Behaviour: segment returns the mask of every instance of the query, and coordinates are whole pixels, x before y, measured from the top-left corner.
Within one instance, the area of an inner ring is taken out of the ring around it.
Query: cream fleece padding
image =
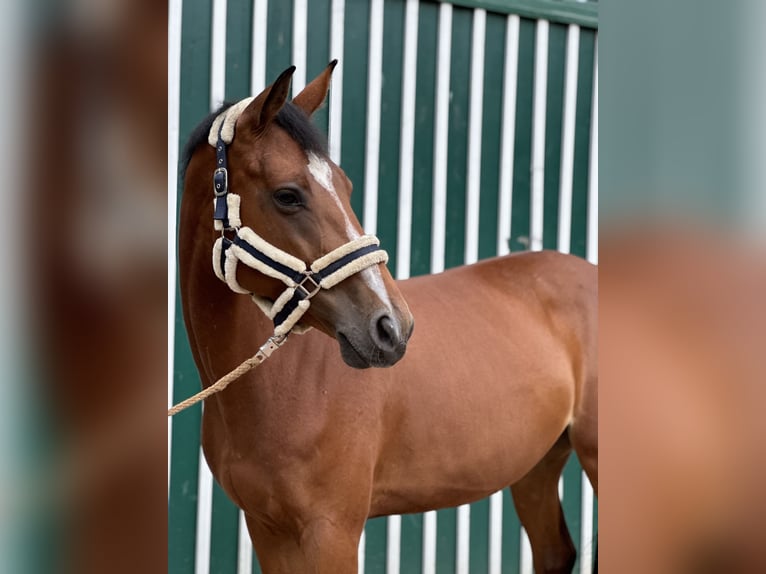
[[[287,317],[285,321],[278,326],[275,330],[275,336],[281,336],[287,334],[294,328],[300,319],[306,312],[308,309],[310,304],[309,300],[301,300],[295,310]]]
[[[305,263],[268,243],[248,227],[240,228],[238,233],[239,237],[274,260],[301,274],[306,268]],[[260,261],[235,244],[228,249],[234,251],[235,256],[246,265],[270,277],[278,279],[285,283],[289,287],[295,287],[296,283],[290,277],[274,269]]]
[[[270,319],[272,319],[283,309],[285,305],[293,296],[297,288],[287,288],[274,302],[268,314],[267,314]]]
[[[321,287],[325,289],[329,289],[336,285],[347,278],[367,268],[380,263],[385,263],[389,260],[386,252],[381,250],[367,254],[357,259],[342,267],[330,275],[322,279],[321,283]]]
[[[226,197],[228,214],[229,226],[235,228],[241,227],[240,210],[241,197],[236,194],[228,193]],[[223,222],[219,220],[214,220],[214,229],[219,231],[223,230]],[[215,207],[216,199],[214,199],[214,204],[213,208],[215,213]]]
[[[379,241],[377,237],[368,235],[364,235],[353,240],[337,248],[316,260],[311,265],[311,270],[315,272],[320,271],[329,265],[341,258],[358,249],[372,245],[379,245]]]
[[[248,97],[234,104],[217,116],[213,123],[209,132],[208,141],[209,145],[215,147],[217,143],[219,131],[223,123],[223,129],[221,132],[221,137],[226,144],[230,144],[233,140],[234,136],[236,123],[241,114],[254,99],[254,97]]]
[[[230,246],[226,253],[226,257],[224,265],[225,279],[228,286],[235,292],[243,294],[250,294],[250,291],[244,288],[238,283],[236,274],[237,272],[238,260],[236,256],[232,251],[233,246]]]
[[[295,288],[288,288],[273,304],[268,300],[253,294],[252,299],[266,316],[273,320],[276,315],[292,297],[295,291]],[[303,325],[299,323],[295,323],[292,328],[292,332],[298,334],[303,334],[309,331],[311,327],[307,325]],[[305,309],[297,319],[303,315],[310,305],[306,305]]]
[[[222,245],[223,238],[218,238],[220,239],[216,240],[213,247],[212,260],[213,267],[215,274],[220,280],[226,282],[225,277],[220,268],[220,260]]]
[[[236,280],[236,276],[237,260],[229,248],[226,252],[223,275],[220,268],[220,260],[223,238],[219,238],[214,244],[213,249],[213,256],[212,260],[214,271],[217,277],[228,285],[235,292],[243,294],[249,294],[249,291],[241,287]]]

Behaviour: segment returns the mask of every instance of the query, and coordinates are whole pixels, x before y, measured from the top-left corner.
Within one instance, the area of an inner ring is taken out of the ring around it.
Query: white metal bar
[[[456,525],[457,530],[456,557],[456,574],[469,574],[470,560],[470,505],[466,504],[458,507]]]
[[[559,201],[558,250],[567,253],[571,251],[571,222],[573,183],[576,113],[579,59],[579,47],[580,27],[574,24],[568,26],[564,102],[562,125],[562,142],[560,180]]]
[[[328,139],[330,156],[333,161],[340,164],[341,158],[342,110],[343,92],[344,48],[345,0],[332,0],[331,13],[330,58],[339,60],[333,72],[332,86],[330,92],[329,119],[329,132]]]
[[[490,496],[489,529],[489,541],[488,574],[501,574],[502,564],[502,529],[503,507],[503,492],[499,491]]]
[[[237,574],[252,574],[253,546],[248,531],[244,513],[241,509],[239,512],[239,527],[238,550]]]
[[[207,465],[201,447],[199,453],[198,487],[195,554],[195,574],[209,574],[211,535],[212,499],[213,480],[211,472]]]
[[[172,407],[173,399],[175,329],[176,295],[176,235],[177,219],[176,215],[178,175],[180,103],[180,62],[181,56],[182,0],[169,0],[168,41],[168,187],[167,210],[168,215],[167,242],[168,265],[167,270],[167,296],[168,300],[167,317],[168,324],[167,353],[167,363],[168,408]],[[168,417],[168,498],[170,494],[172,421],[172,417]]]
[[[387,517],[387,544],[386,567],[386,574],[399,574],[401,555],[401,516],[397,515]]]
[[[301,92],[306,85],[307,65],[307,25],[308,9],[307,0],[294,0],[293,7],[292,62],[297,67],[293,75],[291,84],[293,97]]]
[[[486,18],[486,11],[482,9],[474,9],[473,15],[471,62],[471,76],[468,143],[466,204],[466,229],[464,259],[464,263],[472,263],[478,260],[480,194],[481,180],[482,129],[483,113],[484,71]]]
[[[217,109],[223,102],[225,98],[225,72],[226,50],[226,24],[227,0],[214,0],[212,10],[211,39],[211,73],[210,96],[210,107],[211,111]]]
[[[258,95],[266,86],[266,62],[268,41],[267,36],[268,6],[268,0],[254,0],[253,19],[253,23],[252,27],[253,33],[251,63],[251,95]]]
[[[358,574],[364,574],[365,570],[365,561],[366,539],[366,533],[363,529],[361,536],[358,548]]]
[[[378,182],[379,168],[380,128],[382,77],[384,8],[384,0],[371,0],[370,15],[370,31],[367,88],[367,111],[364,200],[363,219],[363,227],[366,233],[373,235],[377,233]]]
[[[520,574],[533,574],[533,561],[531,545],[525,529],[522,527],[521,531]]]
[[[530,247],[532,251],[542,249],[543,243],[544,185],[546,112],[549,21],[541,19],[537,21],[536,32],[535,64],[532,147],[531,178]]]
[[[595,49],[593,96],[592,113],[591,140],[589,176],[587,239],[587,259],[594,264],[598,264],[598,40],[596,40]]]
[[[437,515],[436,511],[430,511],[423,514],[423,535],[422,574],[436,574],[436,556],[437,534]]]
[[[502,121],[501,156],[498,226],[498,240],[497,249],[498,255],[504,255],[510,252],[512,196],[515,144],[515,132],[519,35],[520,19],[518,15],[509,15],[506,24],[506,33]]]
[[[590,574],[592,571],[592,558],[594,542],[593,525],[593,511],[594,493],[587,476],[583,471],[582,475],[581,524],[580,557],[580,574]]]
[[[435,113],[433,195],[432,224],[431,273],[438,273],[444,270],[445,245],[447,168],[449,106],[451,47],[452,15],[452,5],[446,2],[439,5],[439,28],[437,62]]]
[[[396,277],[403,280],[410,276],[411,252],[412,204],[414,160],[415,109],[416,103],[418,21],[419,13],[419,0],[406,0],[403,57],[402,104],[401,120],[399,188]]]

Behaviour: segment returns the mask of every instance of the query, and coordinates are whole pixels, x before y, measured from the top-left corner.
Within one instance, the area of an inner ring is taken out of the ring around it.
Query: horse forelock
[[[327,155],[328,151],[327,146],[327,140],[325,136],[315,125],[302,109],[288,101],[281,109],[277,115],[275,121],[281,128],[285,130],[288,134],[304,151],[322,155]]]
[[[281,128],[307,153],[313,153],[326,156],[328,152],[327,138],[315,125],[302,109],[291,102],[286,102],[275,117],[275,123]],[[197,147],[205,141],[209,142],[211,129],[221,115],[226,113],[226,123],[234,124],[244,108],[237,108],[237,103],[227,102],[207,116],[195,127],[190,136],[185,147],[181,158],[180,169],[181,180],[183,181],[189,163]]]

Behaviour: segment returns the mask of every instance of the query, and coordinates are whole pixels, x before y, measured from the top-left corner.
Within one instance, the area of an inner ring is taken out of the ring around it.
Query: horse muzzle
[[[372,367],[390,367],[397,363],[405,354],[408,342],[414,327],[414,321],[410,315],[405,319],[399,318],[393,313],[386,310],[382,310],[372,315],[366,328],[339,328],[335,334],[340,346],[341,355],[345,363],[353,368],[362,369]]]

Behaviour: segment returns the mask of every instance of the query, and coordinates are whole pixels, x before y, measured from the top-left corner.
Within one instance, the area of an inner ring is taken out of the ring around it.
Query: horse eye
[[[298,207],[302,205],[300,194],[294,190],[288,189],[279,189],[273,195],[274,199],[278,205],[286,207]]]

